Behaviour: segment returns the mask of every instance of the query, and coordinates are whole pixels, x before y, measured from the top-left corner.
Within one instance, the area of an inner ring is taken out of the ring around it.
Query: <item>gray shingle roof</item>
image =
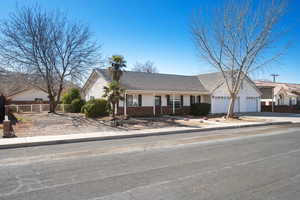
[[[220,72],[215,72],[213,73],[202,74],[198,75],[198,77],[199,81],[204,85],[207,90],[211,92],[213,90],[219,86],[223,83],[224,83],[224,79],[222,73]]]
[[[184,91],[191,92],[189,91],[210,93],[215,89],[224,83],[224,79],[221,72],[217,72],[197,75],[198,76],[189,76],[168,74],[150,73],[142,72],[124,71],[121,79],[121,83],[124,88],[128,90],[138,90],[161,91]],[[96,71],[102,75],[107,81],[111,81],[110,76],[107,69],[96,69]],[[256,87],[254,82],[246,76],[247,79],[257,90],[260,93]]]
[[[204,86],[199,80],[197,76],[193,76],[173,75],[169,74],[149,73],[141,72],[125,71],[122,76],[120,81],[123,87],[130,90],[140,90],[163,91],[186,91],[205,92],[209,92]],[[97,71],[103,75],[107,81],[110,81],[110,77],[106,69],[97,69]]]

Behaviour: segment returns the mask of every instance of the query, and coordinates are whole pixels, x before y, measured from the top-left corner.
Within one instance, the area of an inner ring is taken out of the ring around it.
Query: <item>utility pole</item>
[[[276,82],[276,78],[280,75],[276,74],[272,74],[270,75],[274,78],[273,79],[274,84]]]
[[[274,106],[275,102],[274,95],[274,88],[276,87],[273,87],[272,92],[272,112],[274,112]],[[280,75],[278,74],[272,74],[270,75],[274,78],[273,79],[274,84],[276,82],[276,78]]]

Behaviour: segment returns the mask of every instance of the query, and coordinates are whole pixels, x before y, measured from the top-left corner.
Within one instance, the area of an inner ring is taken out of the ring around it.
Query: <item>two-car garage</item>
[[[246,97],[240,96],[242,97],[238,97],[235,102],[234,111],[235,112],[239,113],[240,112],[260,112],[260,98],[258,97]],[[211,113],[227,113],[230,103],[230,98],[227,96],[212,96],[211,99]]]

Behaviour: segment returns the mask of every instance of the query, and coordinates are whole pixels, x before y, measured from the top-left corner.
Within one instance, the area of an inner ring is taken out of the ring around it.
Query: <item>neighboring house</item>
[[[33,81],[42,88],[46,88],[44,81],[40,79],[38,75],[32,76],[34,75],[28,75],[16,72],[7,71],[0,67],[0,94],[3,94],[8,100],[8,104],[32,104],[49,103],[48,93],[41,89],[32,85]],[[71,82],[67,81],[63,90],[62,94],[66,92],[71,88],[80,88],[75,84]]]
[[[256,86],[261,90],[262,94],[262,98],[261,100],[263,105],[272,105],[272,101],[273,102],[277,105],[285,105],[290,106],[300,104],[300,84],[286,83],[276,83],[268,81],[255,81]],[[270,89],[268,90],[267,88],[274,88],[273,91],[273,95],[270,95]]]
[[[8,71],[1,68],[0,69],[0,93],[4,94],[8,100],[9,105],[10,104],[23,104],[42,103],[47,103],[49,99],[48,98],[48,94],[45,92],[28,84],[25,79],[27,75],[20,73]]]
[[[29,104],[44,103],[48,103],[49,101],[48,94],[45,92],[37,88],[32,87],[28,87],[28,88],[16,92],[7,96],[8,99],[10,104]]]
[[[150,116],[164,114],[189,114],[191,104],[198,103],[211,103],[211,113],[226,113],[230,102],[230,99],[221,73],[215,73],[203,74],[196,76],[189,76],[165,74],[138,72],[125,71],[122,76],[120,81],[121,85],[125,90],[125,102],[119,102],[117,113],[133,116]],[[236,103],[235,112],[260,112],[260,92],[255,85],[250,79],[245,79],[241,87]],[[83,91],[86,100],[97,98],[102,98],[104,92],[103,87],[107,85],[111,80],[108,71],[105,69],[94,69],[84,86]]]

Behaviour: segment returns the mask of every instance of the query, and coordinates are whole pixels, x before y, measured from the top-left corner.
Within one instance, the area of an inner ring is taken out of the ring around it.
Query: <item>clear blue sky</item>
[[[69,18],[83,22],[88,23],[97,40],[102,44],[102,54],[104,58],[116,54],[124,55],[125,59],[127,60],[129,69],[137,62],[153,61],[158,69],[160,73],[171,73],[188,75],[215,71],[210,66],[206,64],[198,57],[190,34],[189,27],[193,12],[202,7],[212,7],[220,5],[223,0],[116,0],[2,0],[0,10],[0,18],[4,19],[9,13],[14,11],[17,3],[20,5],[32,5],[33,2],[38,2],[42,7],[52,9],[58,9],[66,12]],[[263,79],[270,79],[269,74],[274,72],[280,74],[278,81],[284,81],[300,83],[300,29],[298,25],[298,28],[294,28],[289,37],[293,40],[293,45],[288,51],[285,56],[281,58],[279,63],[275,63],[262,72],[256,74],[256,78]],[[300,5],[298,0],[294,0],[285,22],[286,26],[292,23],[290,22],[300,21]]]

